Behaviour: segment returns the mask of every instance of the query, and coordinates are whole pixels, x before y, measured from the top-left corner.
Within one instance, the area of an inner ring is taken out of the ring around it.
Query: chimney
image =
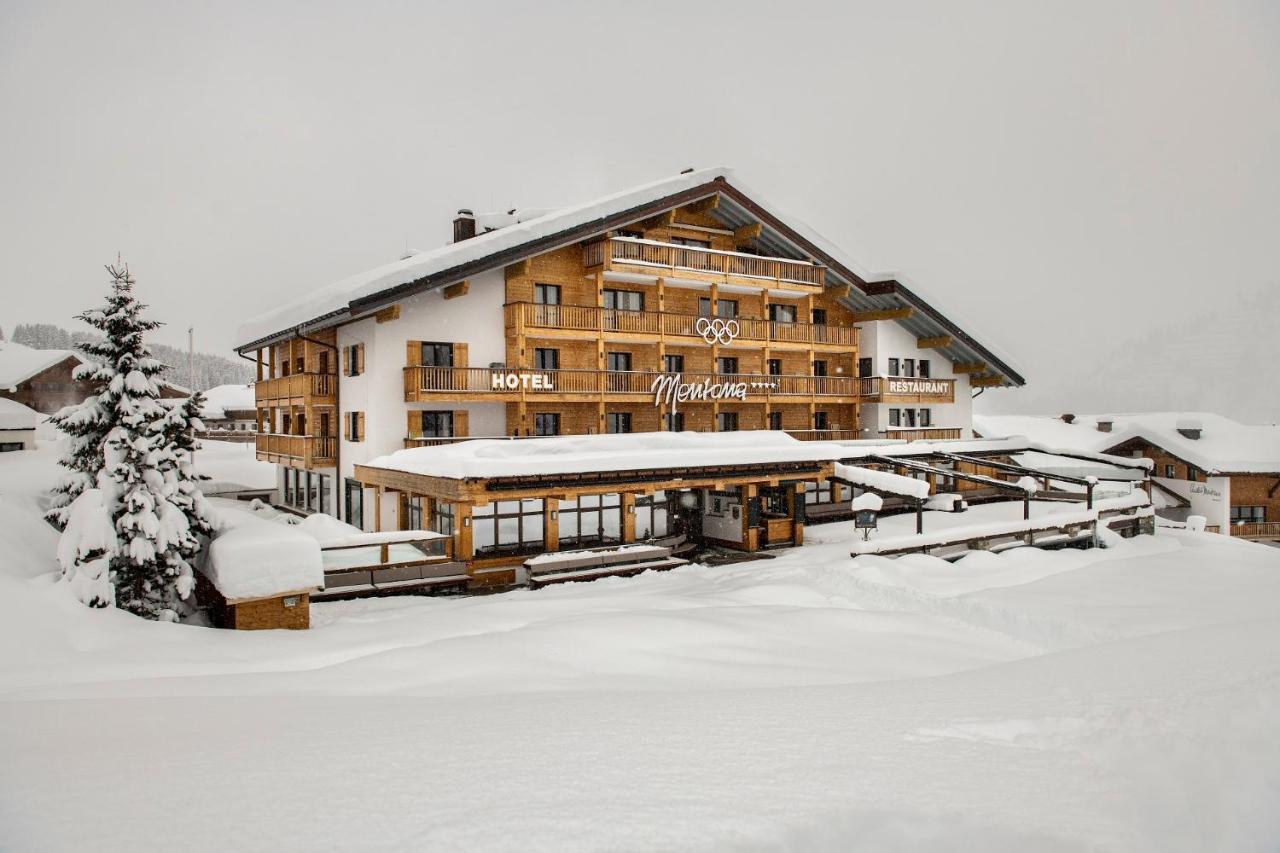
[[[476,236],[476,221],[473,212],[468,209],[460,209],[456,217],[453,222],[453,242],[457,243]]]
[[[1179,434],[1186,438],[1193,440],[1198,440],[1201,438],[1203,426],[1199,420],[1191,419],[1181,419],[1176,422],[1176,429]]]
[[[1109,420],[1099,420],[1096,425],[1099,432],[1110,433],[1113,427],[1113,421]]]
[[[1070,424],[1074,423],[1076,415],[1069,413],[1060,415],[1060,419],[1065,423]]]

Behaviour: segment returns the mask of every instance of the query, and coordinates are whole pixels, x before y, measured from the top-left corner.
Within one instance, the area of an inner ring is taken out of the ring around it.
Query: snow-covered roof
[[[29,407],[12,399],[0,397],[0,429],[7,430],[34,430],[37,424],[39,414]]]
[[[565,245],[584,238],[582,230],[597,226],[603,232],[605,220],[717,182],[706,194],[716,192],[735,193],[765,213],[747,213],[748,217],[766,216],[778,227],[790,232],[845,272],[837,275],[842,281],[852,276],[861,281],[845,281],[849,284],[884,282],[896,295],[868,294],[868,298],[902,300],[921,308],[921,316],[911,321],[925,329],[926,336],[945,330],[961,339],[955,345],[961,359],[976,348],[975,356],[1000,362],[1000,374],[1021,385],[1024,380],[1008,355],[976,342],[953,320],[922,300],[913,288],[900,286],[905,279],[894,272],[872,272],[863,267],[815,230],[766,201],[763,195],[746,186],[730,168],[724,166],[689,171],[605,196],[583,204],[554,209],[513,210],[505,214],[482,214],[476,217],[478,227],[488,229],[471,238],[429,250],[410,252],[400,259],[322,287],[242,324],[237,333],[237,347],[243,350],[294,329],[340,318],[371,307],[367,302],[388,295],[391,290],[436,276],[447,276],[458,270],[455,280],[513,262],[508,255],[538,242],[536,251],[543,252],[558,247],[561,236]],[[463,272],[464,265],[480,265]],[[792,245],[789,235],[783,242]]]
[[[35,349],[10,341],[0,341],[0,390],[13,390],[20,384],[69,358],[73,358],[80,362],[80,356],[72,350],[52,349]]]
[[[201,419],[217,420],[229,417],[227,411],[255,410],[255,398],[253,384],[228,384],[213,387],[203,392],[206,400],[200,414]]]
[[[1148,412],[1144,413],[1106,413],[1077,415],[1070,425],[1058,417],[1014,415],[974,415],[974,428],[984,436],[1025,436],[1038,444],[1100,454],[1133,439],[1142,439],[1210,473],[1280,473],[1280,426],[1245,425],[1215,413],[1185,412]],[[1197,423],[1200,430],[1199,438],[1192,438],[1178,431]],[[1113,424],[1109,432],[1100,431],[1097,424],[1107,422]]]
[[[247,513],[224,513],[221,517],[231,523],[212,540],[203,572],[228,601],[261,598],[323,587],[324,579],[320,545],[315,538],[294,526],[279,524],[269,520],[256,518]]]
[[[480,439],[445,446],[403,449],[365,463],[370,467],[452,479],[485,478],[593,472],[685,468],[836,460],[842,449],[830,443],[801,441],[779,431],[743,431],[730,433],[664,432],[562,436],[514,440]]]

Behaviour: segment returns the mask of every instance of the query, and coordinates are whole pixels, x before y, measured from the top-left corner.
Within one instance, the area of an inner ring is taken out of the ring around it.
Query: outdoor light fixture
[[[299,602],[299,596],[288,596],[283,598],[283,606],[286,608],[292,608],[297,606]]]
[[[558,520],[558,510],[551,510],[550,516],[551,520]]]
[[[469,528],[470,526],[471,519],[469,516],[463,518],[463,528]]]

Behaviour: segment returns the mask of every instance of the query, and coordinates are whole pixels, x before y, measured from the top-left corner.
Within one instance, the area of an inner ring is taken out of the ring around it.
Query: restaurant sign
[[[920,379],[887,378],[886,383],[887,387],[886,394],[916,395],[939,395],[944,396],[948,394],[950,389],[948,383],[944,381]]]

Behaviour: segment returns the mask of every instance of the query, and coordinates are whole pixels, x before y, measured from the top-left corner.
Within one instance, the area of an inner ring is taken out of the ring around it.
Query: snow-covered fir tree
[[[175,620],[194,583],[190,561],[200,549],[199,532],[208,532],[208,509],[194,479],[190,460],[195,438],[183,436],[192,427],[189,409],[180,405],[171,410],[160,402],[159,377],[165,366],[152,356],[142,336],[160,325],[141,316],[145,307],[133,295],[133,283],[126,266],[107,266],[113,282],[104,306],[81,313],[78,318],[103,334],[103,339],[77,344],[87,363],[76,369],[76,378],[89,382],[96,391],[80,405],[64,409],[52,420],[70,438],[63,464],[70,472],[56,491],[51,517],[65,525],[64,536],[70,538],[59,550],[65,576],[86,604],[106,606],[97,581],[105,558],[116,605],[151,619]],[[83,520],[100,512],[109,520],[115,533],[112,547],[103,546],[98,523]],[[94,489],[100,494],[91,501],[79,499]]]
[[[165,417],[159,424],[164,450],[157,458],[162,472],[173,485],[172,500],[183,512],[187,519],[191,535],[182,550],[188,560],[193,560],[201,547],[197,535],[211,536],[214,528],[211,509],[200,489],[200,482],[209,478],[197,474],[194,469],[194,454],[201,446],[196,434],[205,429],[198,415],[206,402],[203,393],[195,392],[191,396],[168,405]]]

